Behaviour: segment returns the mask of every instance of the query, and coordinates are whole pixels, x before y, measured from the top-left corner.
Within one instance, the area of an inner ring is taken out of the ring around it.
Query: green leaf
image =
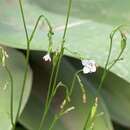
[[[114,74],[110,72],[109,72],[107,77],[103,84],[102,93],[103,97],[105,101],[105,103],[110,113],[113,120],[125,126],[130,127],[130,123],[129,125],[130,119],[130,88],[130,83],[127,82],[121,78]],[[103,69],[98,69],[97,73],[96,74],[93,78],[92,77],[89,79],[94,79],[91,81],[96,84],[99,82]]]
[[[130,111],[130,84],[122,79],[118,77],[113,74],[109,74],[109,76],[104,84],[103,95],[104,95],[104,99],[109,110],[113,119],[119,123],[125,126],[126,126],[130,127],[130,123],[129,125],[130,119],[130,115],[129,117]]]
[[[129,9],[130,1],[128,0],[123,1],[121,0],[108,0],[110,1],[102,0],[73,0],[73,6],[72,10],[71,17],[68,28],[68,34],[66,40],[66,47],[72,51],[80,53],[83,57],[95,59],[98,64],[103,67],[106,60],[109,44],[109,34],[114,26],[120,24],[129,23],[130,21],[129,17],[130,13]],[[56,1],[48,0],[27,0],[23,2],[24,10],[27,22],[27,26],[30,33],[31,32],[38,16],[43,14],[50,20],[53,25],[55,33],[54,38],[54,48],[57,48],[61,40],[61,36],[64,28],[65,20],[65,15],[67,3],[67,0],[54,0]],[[18,1],[14,0],[10,1],[0,0],[0,6],[1,10],[0,19],[0,43],[7,46],[18,48],[26,48],[26,44],[25,35],[19,8]],[[130,51],[128,51],[130,48],[130,44],[127,43],[127,48],[124,55],[125,60],[116,65],[111,71],[116,74],[130,83],[130,77],[128,73],[130,70],[130,63],[128,57],[130,57]],[[48,40],[46,35],[47,33],[47,27],[45,24],[41,23],[38,29],[36,36],[32,42],[31,49],[36,50],[47,50],[48,46]],[[118,52],[120,45],[119,40],[116,36],[113,50],[113,56]],[[67,52],[64,53],[67,55],[72,55]],[[128,37],[128,43],[129,43],[130,39]],[[77,57],[74,54],[73,57]],[[124,66],[125,63],[125,68]]]
[[[22,85],[24,72],[25,66],[25,57],[19,52],[13,49],[6,49],[9,57],[7,60],[7,65],[12,74],[14,83],[14,103],[13,105],[14,109],[14,113],[13,114],[15,118],[16,114],[18,108],[18,104],[20,96]],[[1,66],[0,67],[0,130],[9,130],[11,129],[10,112],[10,80],[8,75],[5,69]],[[30,93],[32,80],[32,74],[30,69],[29,68],[29,73],[27,78],[26,87],[24,94],[22,106],[21,112],[22,111],[26,103]]]
[[[17,130],[27,130],[21,126],[17,126],[16,129]]]
[[[32,95],[28,103],[27,107],[23,113],[21,120],[20,118],[20,123],[24,125],[27,128],[32,130],[37,128],[39,126],[37,126],[41,116],[42,105],[41,100],[42,95],[45,94],[46,91],[45,86],[43,87],[43,83],[46,84],[47,78],[46,68],[43,67],[45,67],[43,64],[39,65],[39,59],[37,63],[34,60],[35,55],[34,57],[33,55],[33,65],[35,66],[39,66],[38,69],[34,67],[36,70],[34,77],[34,84],[35,84],[33,92],[34,95]],[[82,129],[88,114],[89,107],[94,96],[94,92],[95,92],[94,88],[89,82],[89,86],[85,78],[83,78],[83,81],[85,85],[87,88],[87,104],[83,104],[82,101],[82,96],[81,94],[79,85],[76,83],[75,88],[75,92],[74,90],[73,94],[70,107],[74,105],[76,109],[73,111],[65,115],[56,125],[54,129],[55,130],[59,130],[63,129],[68,130],[75,130],[75,128],[80,129]],[[108,112],[103,100],[101,98],[100,100],[100,105],[99,103],[98,113],[102,112],[104,113],[103,115],[96,118],[95,123],[94,130],[102,130],[100,129],[107,130],[113,130],[113,129]],[[59,81],[63,80],[63,83],[67,84],[71,83],[72,77],[75,71],[76,71],[75,67],[70,64],[67,60],[64,60],[61,66],[60,76],[59,77]],[[59,107],[60,104],[63,99],[64,92],[63,94],[61,90],[54,101],[53,106],[52,108],[51,106],[51,112],[49,112],[49,121],[48,121],[44,124],[49,126],[51,120],[55,112],[56,113],[58,111]],[[45,126],[46,128],[48,127],[46,126]],[[44,92],[44,93],[40,93],[43,92]]]
[[[35,94],[31,94],[30,98],[26,107],[19,121],[23,126],[30,130],[34,130],[38,129],[38,125],[39,127],[42,112],[43,108],[42,110],[43,106],[42,102]],[[50,111],[48,116],[47,119],[46,123],[44,125],[44,129],[48,130],[46,129],[48,129],[51,122],[53,118],[54,114],[54,113],[51,112],[53,111]],[[62,125],[63,123],[62,124],[60,120],[56,125],[55,128],[58,130],[62,130],[60,129],[66,130],[64,125]]]

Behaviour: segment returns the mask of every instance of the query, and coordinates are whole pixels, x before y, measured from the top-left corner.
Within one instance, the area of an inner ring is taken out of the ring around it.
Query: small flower
[[[83,69],[83,73],[86,74],[96,72],[96,65],[95,61],[91,60],[82,60],[82,65],[84,66]]]
[[[43,60],[51,62],[51,58],[49,53],[47,53],[43,58]]]

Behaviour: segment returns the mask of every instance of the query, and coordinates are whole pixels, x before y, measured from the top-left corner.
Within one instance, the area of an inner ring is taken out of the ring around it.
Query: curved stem
[[[126,25],[121,25],[119,26],[112,31],[110,35],[110,44],[108,56],[106,62],[102,76],[99,84],[97,88],[96,96],[94,97],[98,97],[100,91],[104,81],[107,75],[109,70],[113,67],[121,56],[124,50],[125,49],[121,50],[121,51],[118,56],[117,58],[110,67],[108,67],[111,55],[112,52],[113,38],[115,34],[119,29],[120,31],[121,26],[122,27]],[[85,122],[85,124],[83,128],[83,130],[86,130],[86,128],[88,124],[89,118],[90,120],[91,113],[91,109],[90,110],[89,111],[88,116]],[[93,106],[94,102],[92,102],[92,106]],[[90,108],[93,108],[91,107],[90,107]]]
[[[121,50],[121,51],[118,56],[114,61],[108,68],[108,71],[115,65],[122,55],[124,51],[125,50]]]
[[[24,77],[23,81],[22,88],[19,101],[18,110],[16,114],[15,123],[13,130],[15,129],[16,123],[19,117],[22,103],[24,91],[25,89],[26,82],[28,71],[28,64],[29,60],[30,50],[29,38],[27,29],[26,25],[25,16],[24,18],[24,13],[21,0],[19,0],[20,9],[21,13],[24,26],[24,28],[26,36],[27,44],[26,59],[25,70]]]
[[[52,33],[53,33],[52,28],[52,27],[49,21],[44,15],[40,15],[37,20],[31,35],[29,40],[31,44],[31,42],[35,34],[37,28],[41,19],[43,18],[46,22],[49,28],[49,32]]]
[[[59,118],[56,116],[58,115],[56,115],[53,120],[50,127],[49,126],[49,130],[52,130],[55,124]]]
[[[40,124],[38,130],[40,130],[41,129],[43,124],[45,120],[46,114],[47,116],[48,108],[48,102],[51,91],[51,87],[53,82],[53,78],[55,70],[55,66],[53,65],[50,79],[49,84],[49,86],[47,96],[45,103],[45,108],[44,112],[42,116],[42,118],[40,122]]]
[[[26,84],[26,80],[28,75],[28,65],[30,52],[30,47],[31,46],[27,45],[27,50],[26,59],[26,63],[25,68],[26,66],[25,70],[23,82],[21,93],[20,98],[18,109],[17,115],[16,118],[16,122],[18,120],[20,113],[22,103],[23,97],[24,92]]]
[[[71,96],[73,91],[74,87],[77,77],[79,74],[79,73],[83,71],[82,69],[80,70],[78,70],[74,75],[74,77],[72,81],[72,84],[71,84],[69,96]]]
[[[70,15],[71,8],[72,4],[72,0],[69,0],[68,4],[67,8],[68,6],[66,19],[64,31],[62,38],[61,48],[58,62],[56,73],[54,81],[53,88],[56,86],[57,76],[58,78],[59,69],[62,57],[64,53],[64,47],[65,39],[67,31],[68,24]]]
[[[111,32],[110,37],[110,44],[108,56],[106,62],[103,73],[101,79],[100,83],[98,87],[98,91],[100,91],[101,88],[104,80],[106,76],[108,69],[107,68],[109,64],[110,59],[112,51],[113,39],[114,36],[117,31],[124,26],[126,25],[121,25],[117,27]],[[119,57],[118,60],[122,54],[124,50],[123,49],[119,55]],[[113,65],[116,63],[115,61]]]
[[[64,32],[62,38],[61,46],[60,50],[60,54],[57,55],[58,59],[55,64],[56,65],[54,69],[55,73],[55,75],[53,71],[52,73],[52,79],[54,78],[53,82],[52,80],[49,86],[48,94],[47,96],[47,100],[45,105],[45,109],[43,114],[42,119],[40,123],[40,128],[39,126],[38,130],[41,130],[42,127],[44,122],[50,106],[53,98],[53,92],[55,89],[55,88],[57,81],[59,70],[61,61],[64,51],[64,46],[66,34],[67,30],[68,24],[70,13],[72,2],[72,0],[69,0],[67,12],[67,16],[66,19]]]
[[[39,23],[42,17],[43,18],[44,18],[49,28],[49,33],[51,33],[52,35],[53,31],[52,33],[52,28],[50,23],[47,18],[43,15],[40,15],[31,34],[30,39],[29,37],[27,29],[26,24],[24,13],[21,0],[19,0],[20,9],[22,17],[24,28],[26,36],[27,44],[26,59],[25,70],[23,82],[22,88],[21,92],[20,99],[18,107],[18,110],[16,115],[15,124],[16,126],[16,121],[18,120],[20,113],[20,111],[22,103],[24,91],[25,89],[26,81],[28,73],[28,65],[29,61],[30,49],[30,44],[33,38]],[[13,130],[15,129],[15,125],[13,129]],[[49,37],[50,39],[51,41],[51,37]]]

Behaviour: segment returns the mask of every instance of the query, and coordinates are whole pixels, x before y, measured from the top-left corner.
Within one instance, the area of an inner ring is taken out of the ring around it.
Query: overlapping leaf
[[[15,118],[18,107],[19,100],[22,86],[24,72],[25,66],[25,59],[23,55],[19,52],[15,50],[11,49],[7,49],[7,54],[8,52],[9,58],[7,60],[7,65],[12,74],[13,78],[14,86],[14,102],[13,106],[14,110],[13,112],[14,118]],[[10,80],[6,70],[1,66],[0,67],[0,130],[5,130],[3,129],[9,130],[11,129],[10,112],[10,92],[11,88],[10,84]],[[24,94],[22,106],[22,110],[21,108],[22,111],[26,103],[29,96],[32,82],[32,74],[30,69],[29,72],[26,84],[26,88]]]
[[[103,85],[102,93],[103,97],[105,100],[107,106],[111,114],[112,119],[113,119],[117,122],[126,126],[129,127],[130,117],[128,113],[130,113],[130,104],[129,106],[130,100],[130,87],[129,83],[125,81],[119,77],[114,74],[109,72],[109,73]],[[98,83],[102,72],[102,69],[99,69],[97,73],[97,74],[92,78],[96,80],[91,81],[96,84]]]
[[[99,65],[103,66],[107,55],[107,51],[109,46],[109,34],[114,26],[120,24],[129,23],[130,19],[129,18],[130,13],[129,8],[130,0],[121,1],[123,0],[114,0],[116,1],[111,0],[107,1],[108,0],[73,0],[73,4],[71,18],[68,28],[68,33],[66,41],[66,47],[71,50],[80,53],[84,57],[95,59]],[[44,14],[50,20],[54,27],[55,32],[54,41],[54,48],[56,48],[61,40],[60,40],[64,27],[65,15],[67,4],[67,0],[57,0],[53,1],[49,0],[28,0],[23,2],[25,12],[27,21],[27,24],[29,32],[32,31],[35,22],[37,18],[40,14]],[[1,10],[0,17],[0,42],[5,45],[12,47],[21,48],[26,48],[25,36],[19,9],[18,0],[0,0],[0,6]],[[128,59],[130,55],[129,50],[130,48],[129,39],[128,37],[128,42],[127,49],[124,55],[125,60],[115,66],[111,71],[115,73],[119,76],[124,79],[128,82],[130,82],[129,72],[130,70],[130,63]],[[46,36],[47,28],[46,23],[41,23],[39,28],[37,32],[37,36],[34,39],[32,43],[31,49],[36,50],[47,50],[47,45],[48,41]],[[118,52],[119,48],[118,47],[120,43],[118,38],[116,36],[114,46],[114,56]],[[68,55],[72,55],[67,52],[66,53]],[[73,57],[77,57],[74,54]]]
[[[59,121],[57,123],[54,128],[54,130],[56,129],[57,130],[63,129],[68,130],[75,130],[75,128],[78,130],[82,129],[84,125],[86,119],[88,115],[88,112],[90,104],[94,96],[95,91],[91,83],[86,82],[85,78],[83,78],[83,80],[85,87],[87,87],[86,91],[87,93],[87,104],[83,104],[82,101],[82,95],[80,92],[80,88],[78,84],[79,83],[76,83],[71,102],[70,106],[75,106],[75,110],[67,114]],[[41,113],[43,105],[42,107],[42,105],[41,98],[38,97],[41,97],[41,89],[43,93],[45,90],[43,91],[43,84],[41,83],[45,83],[43,76],[45,75],[45,71],[43,67],[39,67],[39,71],[37,68],[37,73],[34,74],[39,74],[34,76],[37,79],[33,79],[35,80],[35,84],[33,94],[30,99],[28,104],[23,114],[21,120],[20,118],[20,123],[21,123],[27,128],[32,130],[38,128],[38,125],[40,121]],[[101,99],[100,101],[98,113],[98,114],[101,112],[105,113],[101,116],[98,116],[95,121],[94,124],[95,122],[94,130],[102,130],[100,129],[107,130],[113,130],[113,129],[108,112],[106,107],[104,104],[103,100]],[[59,80],[68,85],[70,85],[71,82],[73,77],[72,77],[75,71],[76,71],[75,67],[71,65],[68,61],[64,61],[62,64],[62,68],[60,72]],[[53,107],[51,107],[51,111],[49,112],[47,120],[44,125],[46,129],[47,129],[51,122],[55,113],[58,112],[60,103],[63,98],[64,93],[61,93],[63,91],[60,91],[60,94],[53,102]],[[37,67],[39,65],[39,61],[38,64],[35,63]],[[42,80],[42,81],[40,80],[41,78]],[[45,89],[45,85],[44,88]]]

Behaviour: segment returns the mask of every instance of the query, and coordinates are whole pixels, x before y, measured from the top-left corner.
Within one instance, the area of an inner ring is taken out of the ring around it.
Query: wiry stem
[[[53,92],[55,89],[57,82],[58,75],[61,61],[64,51],[64,46],[66,34],[69,20],[70,13],[72,2],[72,0],[69,0],[67,12],[67,15],[65,25],[64,33],[63,33],[61,45],[60,52],[57,56],[57,59],[55,63],[53,64],[57,65],[53,68],[51,75],[51,80],[49,84],[49,88],[47,96],[46,104],[45,105],[45,109],[43,114],[42,119],[40,123],[40,125],[38,129],[39,130],[41,130],[42,127],[44,122],[50,106],[53,98]]]
[[[54,33],[52,32],[52,28],[50,23],[47,18],[43,15],[40,15],[31,34],[30,39],[29,37],[26,25],[26,23],[23,9],[22,2],[23,1],[19,0],[20,10],[22,17],[24,28],[26,36],[27,43],[26,56],[25,70],[23,82],[21,93],[19,102],[18,109],[16,116],[15,123],[12,130],[15,130],[16,123],[20,115],[20,113],[23,97],[24,91],[25,89],[26,81],[28,73],[28,65],[29,61],[30,49],[30,44],[33,38],[39,23],[42,17],[44,20],[45,20],[49,28],[49,34],[52,33],[50,34]],[[51,41],[51,36],[49,35],[49,41],[50,39]]]
[[[121,49],[121,50],[115,61],[108,67],[109,64],[112,51],[113,39],[113,38],[115,34],[119,29],[120,32],[120,28],[126,25],[121,25],[119,26],[112,31],[110,35],[110,44],[108,56],[106,62],[102,76],[99,84],[97,88],[97,92],[95,96],[96,97],[100,96],[99,95],[99,93],[102,87],[104,81],[107,75],[109,70],[115,65],[120,58],[123,53],[125,48]],[[89,111],[89,112],[88,116],[85,122],[85,124],[83,128],[83,130],[88,130],[86,129],[91,115],[91,109]],[[92,104],[92,106],[94,105],[94,101]],[[93,108],[91,106],[90,108]],[[121,37],[122,39],[122,36]]]
[[[18,110],[16,114],[15,123],[14,128],[13,126],[13,130],[15,130],[17,120],[18,120],[20,113],[22,103],[23,97],[24,92],[25,88],[26,81],[28,72],[28,64],[30,52],[29,38],[27,29],[25,20],[24,13],[21,0],[19,0],[20,9],[22,17],[24,27],[26,36],[27,44],[26,59],[25,70],[24,77],[23,81],[22,88],[19,101]]]

